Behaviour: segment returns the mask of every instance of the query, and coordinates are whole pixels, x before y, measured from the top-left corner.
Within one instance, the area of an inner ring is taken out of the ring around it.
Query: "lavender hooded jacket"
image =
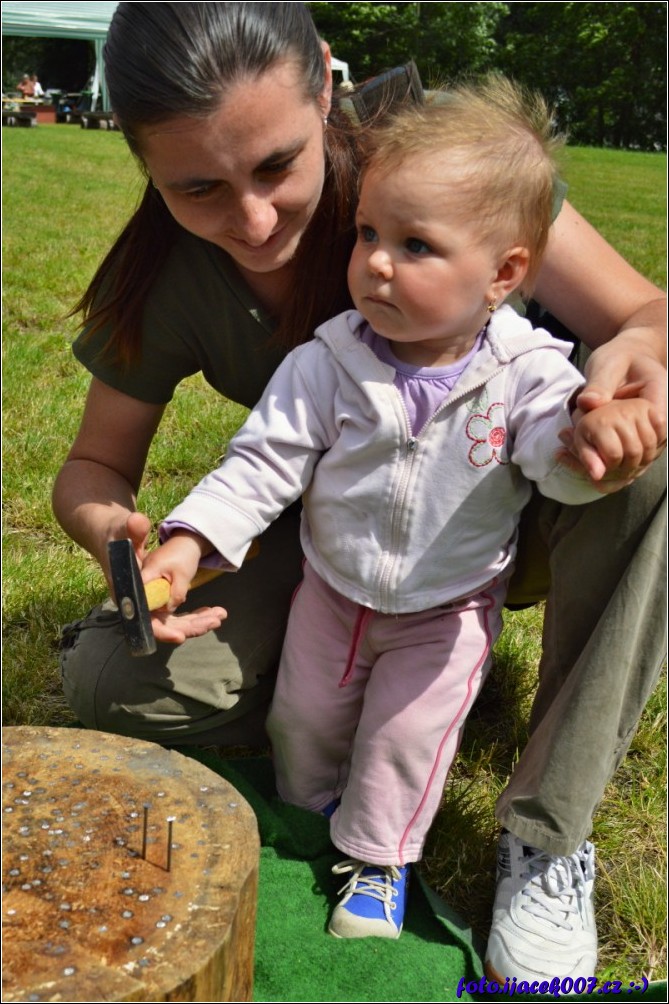
[[[379,360],[357,334],[366,323],[357,311],[347,311],[317,329],[314,340],[291,352],[276,371],[261,400],[230,444],[221,468],[206,476],[160,528],[164,539],[175,522],[189,526],[208,539],[231,567],[238,568],[251,542],[291,503],[303,495],[301,542],[308,561],[331,586],[355,602],[389,614],[426,610],[480,590],[484,585],[511,572],[519,513],[529,498],[533,480],[544,495],[573,505],[601,497],[589,483],[555,462],[559,431],[571,425],[568,401],[584,380],[567,359],[569,347],[504,307],[492,316],[481,348],[439,409],[417,436],[411,434],[406,409],[394,382],[394,369]]]

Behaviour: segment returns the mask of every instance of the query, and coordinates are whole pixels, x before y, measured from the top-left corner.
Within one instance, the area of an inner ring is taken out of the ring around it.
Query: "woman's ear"
[[[321,45],[323,53],[325,65],[325,73],[323,89],[318,99],[318,103],[323,116],[326,120],[330,112],[332,102],[333,80],[332,76],[331,53],[330,47],[325,41],[321,40]]]
[[[526,247],[517,246],[506,251],[501,255],[497,273],[488,290],[488,298],[490,302],[501,303],[516,289],[521,285],[528,271],[530,255]]]

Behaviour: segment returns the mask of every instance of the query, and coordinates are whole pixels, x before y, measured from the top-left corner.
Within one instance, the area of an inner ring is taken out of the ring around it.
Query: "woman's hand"
[[[114,539],[130,539],[132,543],[138,563],[141,567],[146,557],[147,552],[146,547],[152,527],[150,519],[145,514],[138,512],[132,512],[128,516],[124,526],[122,528],[122,533]]]
[[[154,636],[157,641],[180,645],[188,638],[200,636],[218,628],[228,615],[222,607],[203,608],[179,615],[170,612],[165,608],[151,613],[151,620]]]
[[[212,550],[211,543],[194,532],[180,529],[175,531],[167,542],[147,555],[142,564],[142,578],[145,583],[157,578],[165,578],[170,584],[170,597],[165,607],[153,612],[151,618],[154,635],[158,641],[180,644],[188,638],[198,636],[219,627],[227,615],[222,607],[205,607],[179,615],[174,612],[185,600],[191,582],[197,571],[201,558]]]

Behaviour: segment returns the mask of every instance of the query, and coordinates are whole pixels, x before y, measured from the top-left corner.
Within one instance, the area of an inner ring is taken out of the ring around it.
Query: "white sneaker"
[[[486,954],[485,970],[488,977],[502,984],[506,977],[529,981],[594,975],[597,958],[597,938],[593,904],[594,871],[594,846],[586,840],[575,853],[567,857],[555,856],[526,845],[512,833],[504,833],[500,838],[498,850],[497,885],[492,924]]]

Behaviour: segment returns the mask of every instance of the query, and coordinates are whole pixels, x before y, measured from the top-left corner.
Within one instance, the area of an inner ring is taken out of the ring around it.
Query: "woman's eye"
[[[186,192],[185,194],[188,199],[195,201],[205,198],[210,195],[215,189],[215,185],[207,185]]]
[[[431,247],[425,242],[418,238],[408,238],[405,243],[405,246],[408,251],[413,254],[427,254],[431,253]]]
[[[287,173],[293,165],[295,158],[289,158],[289,159],[268,164],[263,167],[260,173],[266,175],[275,176]]]

